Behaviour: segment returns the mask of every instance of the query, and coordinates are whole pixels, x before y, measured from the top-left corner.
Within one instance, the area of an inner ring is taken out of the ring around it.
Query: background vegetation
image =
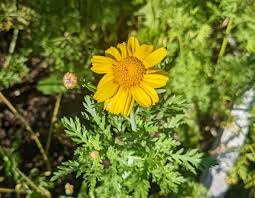
[[[246,91],[254,88],[255,76],[255,0],[249,0],[121,0],[0,0],[0,139],[1,143],[0,152],[1,159],[0,172],[0,197],[41,197],[46,196],[61,197],[111,197],[158,197],[162,196],[179,197],[206,197],[206,190],[200,182],[201,173],[210,165],[207,157],[214,149],[213,144],[224,126],[231,124],[234,120],[230,113],[233,105],[238,104]],[[97,105],[89,98],[93,93],[93,87],[100,77],[93,74],[90,69],[90,60],[93,54],[103,54],[105,49],[127,40],[129,35],[136,35],[141,42],[167,48],[168,56],[159,67],[169,72],[170,80],[165,90],[161,90],[161,102],[156,106],[149,109],[136,109],[135,117],[137,129],[131,128],[129,118],[112,116],[102,111],[101,105]],[[254,108],[250,108],[252,116],[248,138],[239,158],[227,181],[232,185],[228,194],[231,198],[240,195],[253,197],[255,188],[254,177]],[[68,91],[63,85],[63,77],[66,72],[74,72],[79,80],[79,87]],[[156,165],[152,158],[158,156]]]

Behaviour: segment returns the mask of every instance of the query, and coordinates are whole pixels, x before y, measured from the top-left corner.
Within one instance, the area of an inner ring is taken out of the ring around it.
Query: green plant
[[[255,22],[250,19],[255,17],[254,12],[255,0],[225,0],[221,1],[217,0],[204,1],[194,0],[196,1],[183,0],[177,1],[165,0],[161,1],[153,0],[147,0],[145,5],[137,12],[139,27],[138,35],[140,39],[151,43],[152,41],[160,46],[167,46],[169,54],[168,59],[162,67],[166,70],[170,70],[170,82],[167,89],[176,94],[184,95],[188,102],[192,104],[192,109],[189,118],[188,125],[182,132],[184,137],[183,141],[189,141],[189,144],[195,147],[201,139],[205,140],[208,146],[202,146],[206,151],[210,147],[210,143],[213,139],[211,131],[218,130],[228,118],[226,117],[231,117],[229,113],[233,104],[238,103],[244,92],[254,86],[255,76],[254,48],[255,40],[254,34]],[[186,133],[189,130],[188,139]]]
[[[131,120],[127,117],[108,115],[101,111],[101,105],[97,105],[87,96],[84,103],[86,111],[82,113],[82,119],[78,118],[63,118],[62,122],[65,128],[67,134],[78,146],[74,155],[74,159],[63,163],[54,174],[52,180],[54,181],[73,172],[79,177],[83,178],[83,185],[87,185],[86,192],[80,192],[91,196],[104,197],[146,197],[154,191],[163,195],[180,193],[179,188],[188,182],[186,174],[196,174],[196,169],[202,166],[202,159],[203,155],[196,150],[189,150],[185,152],[180,146],[180,143],[173,138],[174,134],[176,128],[183,123],[183,109],[184,101],[179,97],[165,97],[164,102],[157,106],[151,109],[137,109],[135,113],[135,119]],[[132,130],[130,122],[136,122],[136,130]]]

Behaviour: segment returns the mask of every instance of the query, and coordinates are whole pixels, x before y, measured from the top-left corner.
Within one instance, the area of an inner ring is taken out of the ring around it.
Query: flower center
[[[143,78],[144,73],[145,75],[146,70],[143,64],[140,60],[135,57],[134,57],[129,56],[121,60],[114,66],[113,71],[114,77],[114,81],[120,85],[127,87],[138,85]]]

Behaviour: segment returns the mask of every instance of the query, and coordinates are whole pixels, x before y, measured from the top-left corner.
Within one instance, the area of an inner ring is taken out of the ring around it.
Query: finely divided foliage
[[[159,105],[150,111],[139,109],[136,112],[137,127],[136,131],[132,131],[128,118],[108,115],[100,110],[100,106],[87,96],[84,103],[86,111],[82,113],[82,119],[78,118],[63,118],[62,122],[67,134],[72,140],[78,144],[73,161],[64,162],[58,169],[52,180],[56,180],[73,172],[82,177],[87,188],[86,193],[95,195],[98,197],[126,197],[130,196],[139,197],[147,197],[149,192],[155,188],[159,188],[162,195],[166,195],[179,193],[179,186],[188,181],[183,175],[189,172],[195,174],[198,167],[201,166],[202,154],[195,150],[190,150],[186,152],[179,148],[180,143],[173,138],[174,132],[178,125],[183,122],[183,109],[184,102],[182,98],[178,97],[173,97],[165,98],[162,106]],[[162,125],[162,117],[168,117],[169,121]],[[90,154],[96,151],[100,154],[97,156]],[[172,122],[177,116],[182,118]],[[149,112],[153,112],[152,116]]]

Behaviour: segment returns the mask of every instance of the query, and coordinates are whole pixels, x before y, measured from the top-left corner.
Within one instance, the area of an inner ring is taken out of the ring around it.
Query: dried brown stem
[[[0,100],[4,101],[3,102],[12,112],[21,122],[25,127],[25,129],[29,132],[30,132],[32,138],[35,142],[39,150],[42,155],[44,161],[46,165],[48,170],[51,170],[50,162],[49,161],[46,153],[42,146],[42,145],[36,134],[32,129],[26,120],[16,109],[7,98],[3,95],[1,91],[0,92]]]

